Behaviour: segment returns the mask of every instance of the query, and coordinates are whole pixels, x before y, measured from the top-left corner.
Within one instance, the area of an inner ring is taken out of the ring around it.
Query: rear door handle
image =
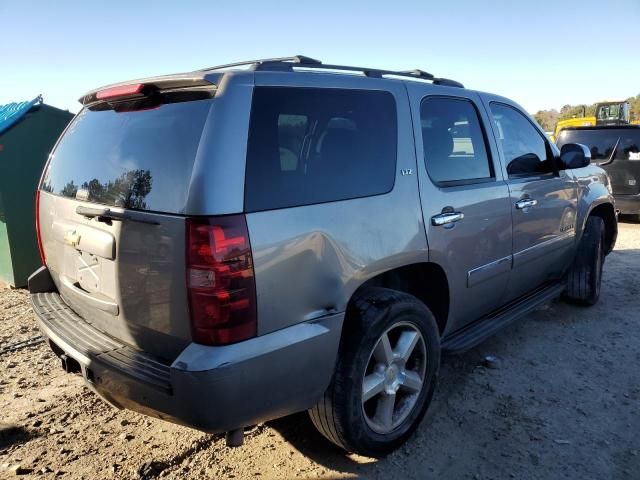
[[[431,221],[433,226],[441,226],[457,222],[464,218],[464,214],[461,212],[450,212],[446,213],[442,213],[431,217]]]
[[[537,205],[537,200],[528,198],[526,198],[518,201],[515,205],[517,209],[521,210],[530,208],[536,205]]]

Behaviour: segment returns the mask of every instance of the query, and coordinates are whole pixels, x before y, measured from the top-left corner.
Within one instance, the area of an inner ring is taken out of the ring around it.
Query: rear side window
[[[536,176],[553,173],[554,171],[552,157],[547,151],[547,144],[543,137],[524,114],[509,106],[497,103],[491,103],[490,107],[496,129],[496,135],[502,147],[509,177],[515,178],[519,177]]]
[[[247,154],[245,198],[245,210],[256,211],[312,204],[388,193],[394,185],[397,144],[397,121],[395,101],[391,93],[380,91],[276,87],[257,87],[254,91]]]
[[[154,109],[122,112],[112,110],[92,111],[85,109],[75,118],[56,148],[43,180],[42,189],[61,196],[112,206],[172,213],[181,213],[186,203],[187,191],[198,147],[208,113],[212,105],[212,99],[187,102],[164,104]]]
[[[479,117],[474,106],[469,100],[443,97],[428,97],[421,103],[421,123],[426,167],[430,177],[436,184],[461,183],[470,183],[475,180],[485,180],[493,178],[493,174]]]

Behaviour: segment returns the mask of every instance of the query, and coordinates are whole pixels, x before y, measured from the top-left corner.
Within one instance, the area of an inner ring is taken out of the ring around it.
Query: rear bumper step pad
[[[59,348],[66,350],[71,346],[75,351],[70,353],[80,357],[87,366],[92,362],[101,363],[126,375],[168,393],[171,393],[170,365],[148,353],[138,350],[115,339],[95,328],[79,316],[69,307],[65,304],[58,292],[32,293],[31,299],[34,310],[46,334]]]

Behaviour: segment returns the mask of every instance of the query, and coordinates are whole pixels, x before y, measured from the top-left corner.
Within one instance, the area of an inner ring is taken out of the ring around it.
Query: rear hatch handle
[[[78,206],[76,209],[76,213],[90,219],[95,218],[100,222],[110,223],[110,221],[130,221],[155,225],[159,225],[159,222],[146,219],[134,214],[117,212],[112,211],[108,208],[95,208],[83,206]]]

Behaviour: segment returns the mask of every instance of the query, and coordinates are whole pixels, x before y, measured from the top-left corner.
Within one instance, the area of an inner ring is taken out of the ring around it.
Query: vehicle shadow
[[[621,214],[620,214],[618,218],[619,222],[629,224],[640,224],[640,219],[637,215]]]
[[[342,474],[351,474],[361,478],[369,478],[379,476],[385,477],[385,472],[393,470],[394,454],[378,459],[371,459],[357,455],[349,454],[326,439],[317,431],[306,412],[302,412],[269,422],[268,425],[280,433],[282,437],[302,454],[313,461],[326,468],[338,471]],[[428,435],[429,427],[432,418],[436,415],[447,415],[448,403],[447,399],[453,392],[463,389],[465,383],[469,380],[468,376],[482,359],[480,352],[475,349],[464,354],[453,356],[443,355],[441,362],[441,376],[447,379],[439,384],[434,398],[418,430],[400,450],[413,448],[412,444],[420,442],[419,436]]]
[[[350,458],[346,452],[324,438],[315,428],[306,411],[271,421],[267,424],[280,433],[284,439],[305,456],[326,467],[343,472],[354,473],[364,473],[366,465],[362,465]]]
[[[37,435],[23,426],[0,424],[0,453],[11,446],[19,445],[25,443]]]

